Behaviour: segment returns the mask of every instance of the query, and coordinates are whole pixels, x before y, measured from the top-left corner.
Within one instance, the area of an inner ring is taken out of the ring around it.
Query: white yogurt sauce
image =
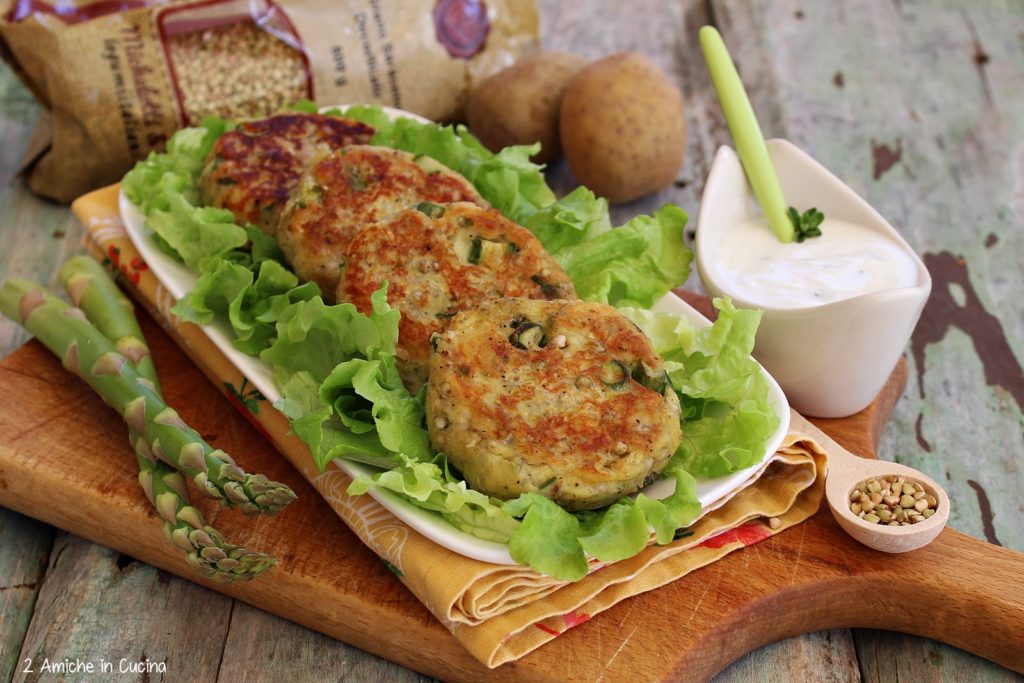
[[[799,308],[820,305],[882,290],[915,286],[918,276],[916,263],[902,245],[871,229],[843,221],[827,219],[821,225],[822,236],[807,239],[803,242],[780,243],[762,218],[749,218],[728,229],[728,236],[717,249],[715,269],[723,289],[753,305],[781,308]]]

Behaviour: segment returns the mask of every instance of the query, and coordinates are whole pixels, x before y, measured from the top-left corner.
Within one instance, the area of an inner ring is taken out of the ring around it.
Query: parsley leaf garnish
[[[787,213],[794,227],[796,242],[802,242],[808,238],[822,236],[820,226],[824,219],[824,214],[813,207],[805,212],[801,215],[794,207],[789,207]]]

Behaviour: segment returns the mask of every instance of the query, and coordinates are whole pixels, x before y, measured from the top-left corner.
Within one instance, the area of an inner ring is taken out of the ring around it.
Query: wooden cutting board
[[[954,644],[1018,671],[1024,671],[1024,556],[946,529],[929,547],[903,555],[886,555],[861,546],[842,532],[825,507],[807,522],[743,550],[661,588],[622,602],[518,661],[490,671],[477,662],[331,511],[299,474],[236,411],[169,338],[144,316],[143,321],[169,403],[212,443],[235,455],[249,469],[290,484],[300,498],[277,518],[245,517],[201,499],[196,502],[213,525],[243,546],[273,552],[282,562],[272,573],[246,584],[209,587],[421,672],[447,680],[550,681],[706,679],[743,654],[766,643],[802,632],[841,627],[868,627],[904,631]],[[200,583],[178,552],[164,541],[158,519],[136,483],[136,468],[121,419],[34,340],[0,363],[0,504]],[[902,363],[874,405],[850,419],[818,421],[819,426],[852,452],[873,457],[878,436],[907,378]]]

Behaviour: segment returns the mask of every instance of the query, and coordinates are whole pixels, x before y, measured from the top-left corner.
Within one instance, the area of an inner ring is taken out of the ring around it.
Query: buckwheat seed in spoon
[[[922,485],[897,475],[889,475],[863,481],[855,486],[850,495],[850,511],[868,523],[896,526],[916,524],[930,517],[935,513],[937,506],[937,499],[927,492]]]

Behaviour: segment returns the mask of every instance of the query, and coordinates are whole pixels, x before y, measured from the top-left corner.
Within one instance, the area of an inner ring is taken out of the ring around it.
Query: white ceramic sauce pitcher
[[[853,414],[868,406],[884,385],[907,344],[931,290],[931,278],[922,261],[896,231],[877,211],[814,159],[787,140],[773,139],[766,144],[787,202],[801,210],[815,206],[828,217],[867,227],[902,247],[918,268],[915,285],[878,291],[824,304],[797,308],[756,305],[729,291],[728,286],[715,272],[715,257],[728,249],[741,249],[745,246],[730,237],[730,227],[761,213],[735,150],[723,145],[717,152],[702,197],[696,239],[696,261],[704,287],[714,296],[729,296],[739,308],[759,308],[765,312],[758,331],[754,355],[783,387],[792,406],[803,414],[821,417],[841,417]]]

